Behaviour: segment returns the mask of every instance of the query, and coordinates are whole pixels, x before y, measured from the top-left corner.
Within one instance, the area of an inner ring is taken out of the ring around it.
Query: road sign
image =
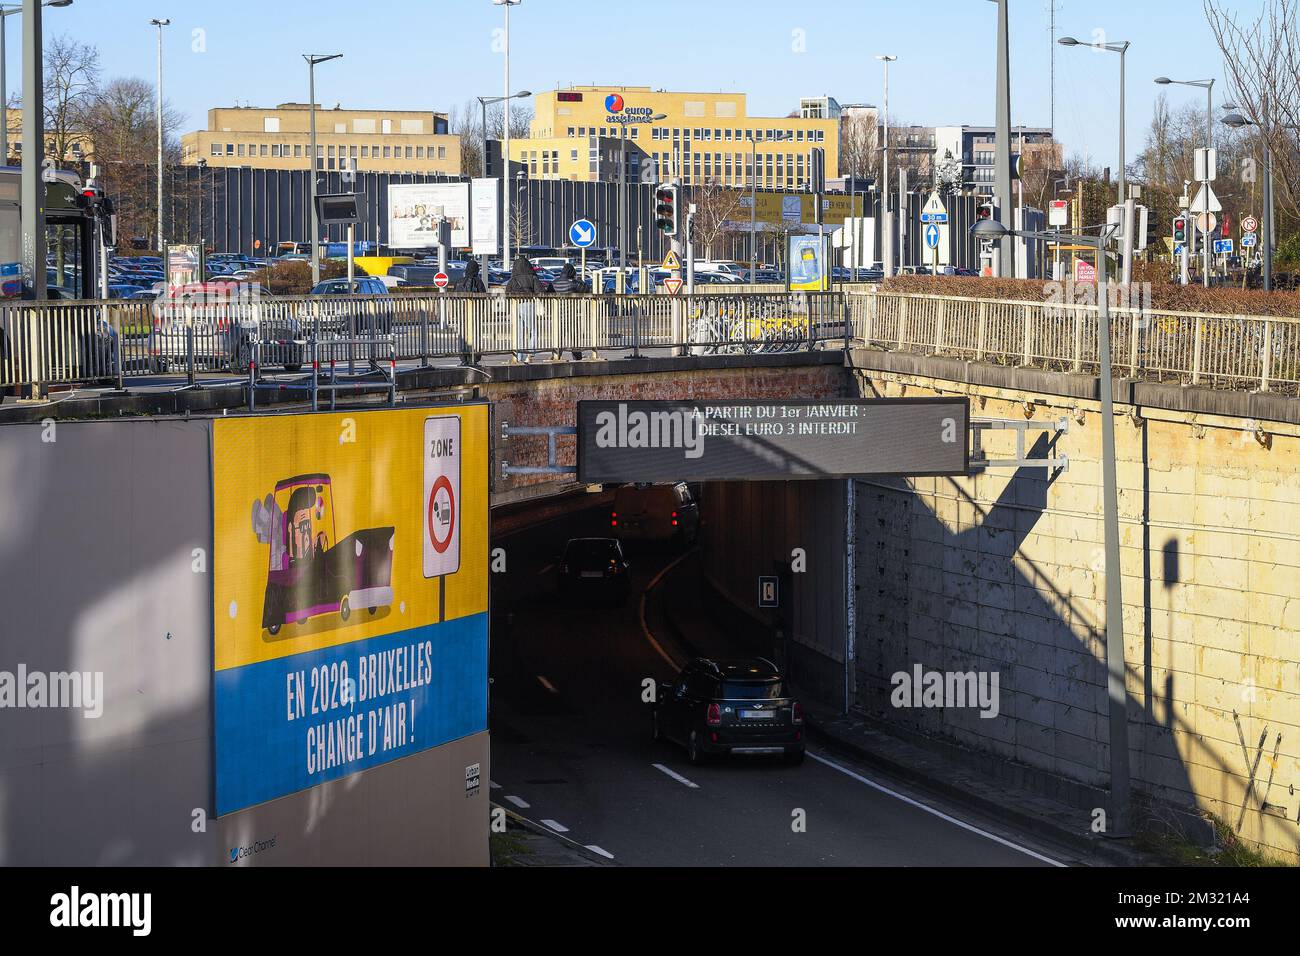
[[[1208,212],[1213,213],[1222,211],[1222,206],[1211,186],[1207,183],[1203,183],[1197,193],[1190,206],[1191,212],[1202,213]]]
[[[584,483],[713,480],[759,480],[823,479],[892,474],[913,476],[963,474],[967,471],[969,404],[966,398],[849,400],[845,399],[764,401],[725,398],[714,400],[637,401],[578,401],[578,480]]]
[[[1075,281],[1082,283],[1095,283],[1097,278],[1096,268],[1093,264],[1082,259],[1075,259]]]
[[[1212,233],[1216,228],[1218,221],[1217,216],[1212,212],[1202,212],[1197,215],[1195,220],[1197,228],[1202,234]]]
[[[925,226],[924,237],[926,246],[931,249],[935,249],[939,246],[940,234],[939,226],[932,222]]]
[[[440,289],[445,288],[449,282],[449,278],[447,274],[439,271],[433,278],[433,282],[436,287]]]
[[[1196,148],[1194,152],[1194,181],[1204,183],[1217,179],[1217,148]]]
[[[664,259],[662,267],[668,271],[678,271],[682,268],[680,260],[675,251],[670,250]]]
[[[1214,254],[1232,254],[1234,250],[1234,240],[1230,239],[1220,239],[1214,240],[1213,247]]]
[[[932,192],[923,209],[919,219],[923,223],[937,223],[946,224],[948,220],[948,213],[937,192]]]
[[[569,235],[570,244],[583,250],[595,244],[597,237],[597,230],[595,225],[587,219],[579,219],[571,224]]]
[[[1249,232],[1242,235],[1241,244],[1243,248],[1250,248],[1257,245],[1257,234],[1254,232]]]
[[[1241,227],[1244,233],[1255,233],[1258,229],[1258,220],[1253,216],[1246,216],[1241,223]]]
[[[759,607],[765,609],[774,609],[779,607],[779,578],[775,576],[759,576]]]
[[[1068,226],[1069,210],[1069,201],[1063,200],[1052,200],[1049,205],[1048,225],[1056,227]]]
[[[1173,256],[1181,256],[1183,253],[1185,244],[1181,243],[1176,243],[1173,248]]]
[[[668,277],[664,279],[664,285],[670,295],[677,295],[683,285],[683,279],[676,277]]]
[[[428,417],[424,423],[424,464],[423,493],[424,497],[423,574],[427,578],[456,573],[459,569],[459,552],[460,454],[461,440],[459,415]]]

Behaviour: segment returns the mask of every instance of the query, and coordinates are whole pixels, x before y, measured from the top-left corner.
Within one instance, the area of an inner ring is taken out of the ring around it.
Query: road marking
[[[655,638],[648,627],[646,616],[646,602],[649,594],[666,574],[692,553],[693,549],[683,554],[659,571],[643,591],[639,603],[639,621],[644,636],[658,654],[675,670],[680,669],[680,665],[668,654]]]
[[[551,693],[558,695],[558,691],[552,683],[543,675],[537,675],[537,680],[541,683],[543,687]]]
[[[501,789],[501,785],[494,781],[490,780],[490,789]]]
[[[559,833],[565,833],[569,832],[569,829],[556,821],[549,819],[542,819],[541,823],[554,830]]]
[[[657,763],[651,765],[673,779],[692,789],[699,789],[698,784],[695,783],[677,773],[663,764]]]
[[[526,801],[516,796],[506,794],[505,799],[522,809],[527,809],[531,806]]]
[[[554,569],[556,565],[553,562],[540,569],[537,574],[538,576],[542,576],[548,573]]]
[[[593,852],[603,857],[613,860],[614,858],[613,854],[612,854],[598,846],[594,845],[586,845],[585,849]]]
[[[852,778],[866,785],[964,829],[982,836],[1048,864],[1063,868],[1067,865],[1057,861],[951,816],[869,779],[809,750],[807,756]]]

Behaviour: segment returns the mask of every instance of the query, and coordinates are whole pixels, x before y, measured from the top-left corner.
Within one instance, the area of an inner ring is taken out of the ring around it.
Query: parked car
[[[620,541],[614,538],[574,538],[567,542],[558,562],[558,587],[561,598],[567,600],[590,600],[600,597],[614,604],[625,604],[629,595],[628,566]]]
[[[385,295],[390,294],[388,288],[380,279],[367,276],[353,278],[350,287],[347,279],[332,279],[319,282],[311,291],[311,295]]]
[[[281,366],[287,371],[297,371],[304,365],[306,350],[301,322],[279,309],[265,307],[274,303],[273,297],[260,286],[254,284],[216,281],[183,286],[162,292],[154,308],[154,322],[149,334],[148,351],[151,369],[156,372],[186,367],[192,347],[196,367],[246,373],[252,357],[254,341],[261,341],[260,359],[263,366]],[[247,305],[255,300],[264,307],[254,312]]]
[[[779,755],[792,764],[802,763],[805,754],[804,719],[801,703],[790,697],[785,679],[773,662],[760,658],[715,661],[701,658],[686,665],[671,684],[659,684],[652,710],[652,735],[655,740],[667,740],[685,746],[691,764],[701,764],[714,755]]]
[[[683,482],[642,485],[623,485],[616,490],[611,515],[611,528],[623,542],[640,541],[665,542],[680,546],[688,546],[694,543],[697,537],[700,518],[698,505],[688,485]]]

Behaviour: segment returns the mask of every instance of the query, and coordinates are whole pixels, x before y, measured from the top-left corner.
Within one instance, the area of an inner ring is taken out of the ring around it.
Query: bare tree
[[[509,228],[512,248],[517,251],[521,248],[531,244],[533,240],[533,228],[527,204],[520,202],[512,202],[510,209]],[[505,268],[510,268],[510,264],[506,263]]]
[[[45,150],[58,162],[90,157],[85,141],[87,120],[96,96],[100,73],[99,53],[95,46],[80,43],[65,35],[54,38],[46,47],[44,55],[44,117],[46,136]],[[74,154],[73,145],[80,147]]]
[[[693,241],[703,252],[703,259],[712,259],[714,246],[733,222],[739,210],[743,192],[723,185],[715,180],[709,180],[692,188],[689,201],[697,207],[692,220]]]
[[[841,153],[841,173],[859,178],[872,178],[876,176],[880,166],[879,151],[879,134],[874,113],[870,116],[857,114],[849,116],[842,122],[840,143]]]
[[[484,176],[484,159],[482,145],[483,131],[481,106],[476,100],[467,100],[462,106],[453,108],[448,115],[448,124],[449,132],[460,137],[460,170],[462,175],[473,176]]]

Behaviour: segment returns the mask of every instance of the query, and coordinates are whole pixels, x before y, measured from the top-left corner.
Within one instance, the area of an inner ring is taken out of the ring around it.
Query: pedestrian
[[[558,295],[577,295],[585,292],[583,282],[577,277],[575,268],[572,263],[566,262],[559,275],[552,284],[552,291]],[[574,360],[581,360],[583,356],[582,349],[573,349],[572,353]]]
[[[457,292],[469,294],[487,292],[486,288],[480,274],[480,265],[478,261],[471,259],[467,265],[465,272],[456,289]]]
[[[519,254],[514,261],[510,278],[506,284],[504,290],[506,296],[525,297],[529,298],[516,304],[516,312],[518,327],[518,339],[523,348],[531,350],[535,337],[534,317],[536,312],[536,302],[531,298],[545,294],[545,289],[537,278],[531,263],[524,255]],[[516,352],[516,360],[521,363],[527,360],[526,353],[522,350]]]

